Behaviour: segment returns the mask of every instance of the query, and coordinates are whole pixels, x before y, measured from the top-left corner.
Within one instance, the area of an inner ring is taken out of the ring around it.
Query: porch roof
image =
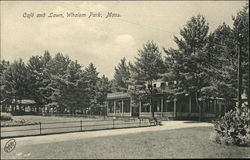
[[[110,93],[107,95],[107,99],[115,99],[124,98],[128,98],[131,96],[126,92],[116,92],[114,93]]]
[[[19,100],[18,99],[17,104],[28,105],[36,104],[37,103],[33,100],[27,99],[22,99],[21,101]],[[15,103],[13,99],[12,102],[13,105]]]

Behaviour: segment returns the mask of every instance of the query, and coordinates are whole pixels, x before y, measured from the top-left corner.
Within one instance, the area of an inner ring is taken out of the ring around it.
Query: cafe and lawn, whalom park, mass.
[[[239,1],[94,1],[1,1],[1,23],[0,84],[1,159],[175,159],[250,158],[250,84],[249,21],[249,2],[244,0]]]

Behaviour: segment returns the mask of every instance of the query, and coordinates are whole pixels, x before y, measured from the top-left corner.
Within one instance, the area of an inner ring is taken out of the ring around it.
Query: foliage
[[[59,53],[52,57],[48,51],[45,51],[44,55],[40,56],[32,56],[26,65],[21,59],[10,64],[6,61],[2,61],[0,66],[1,80],[1,101],[13,103],[23,99],[30,99],[35,101],[37,105],[46,106],[48,112],[51,110],[61,113],[69,113],[84,112],[88,108],[99,104],[103,105],[108,92],[110,92],[110,81],[104,76],[101,78],[98,77],[98,73],[93,63],[84,69],[77,61],[72,61],[69,57]],[[18,110],[12,104],[11,104],[13,113]]]
[[[152,99],[152,97],[156,92],[155,88],[153,86],[153,81],[161,77],[158,75],[164,72],[164,63],[161,54],[157,45],[153,41],[149,41],[142,47],[143,48],[138,50],[138,57],[135,57],[136,60],[133,65],[132,63],[129,64],[131,71],[131,77],[130,82],[131,86],[129,89],[129,94],[131,95],[134,105],[138,105],[139,100],[145,99],[145,97]],[[150,103],[152,107],[152,117],[154,117],[154,113],[156,109],[155,106],[152,106],[152,100],[150,100]]]
[[[17,60],[19,61],[15,61],[11,64],[9,66],[4,73],[3,78],[2,84],[3,89],[5,92],[5,98],[3,99],[10,99],[14,101],[15,104],[18,100],[19,100],[27,98],[29,96],[29,92],[28,87],[30,83],[29,82],[30,75],[28,71],[26,66],[22,60],[22,59]]]
[[[12,120],[12,116],[11,113],[1,112],[0,115],[0,120],[3,121],[11,121]],[[1,121],[1,123],[2,123],[2,122]]]
[[[210,86],[209,81],[210,83],[210,74],[209,76],[210,68],[210,64],[209,64],[211,56],[208,54],[210,53],[208,49],[209,41],[208,31],[209,29],[208,23],[206,21],[204,16],[198,15],[192,17],[180,31],[181,38],[174,37],[174,41],[175,41],[179,49],[174,49],[170,48],[169,50],[164,49],[167,57],[166,60],[168,65],[173,67],[167,67],[171,70],[168,75],[163,75],[171,77],[165,77],[167,79],[172,79],[172,77],[176,78],[177,82],[175,90],[177,96],[178,95],[196,93],[196,105],[199,106],[200,116],[201,120],[201,107],[198,101],[199,98],[206,95],[206,91]]]
[[[129,67],[126,62],[126,58],[123,58],[117,66],[116,68],[115,66],[114,81],[115,81],[116,89],[115,90],[119,92],[120,91],[126,91],[128,88],[128,81],[130,78],[130,74]]]
[[[219,143],[228,145],[232,144],[239,145],[245,145],[250,144],[250,130],[249,126],[250,122],[250,109],[245,105],[241,106],[243,107],[236,107],[228,112],[215,123],[214,128],[214,132],[212,132],[211,139],[216,142]]]

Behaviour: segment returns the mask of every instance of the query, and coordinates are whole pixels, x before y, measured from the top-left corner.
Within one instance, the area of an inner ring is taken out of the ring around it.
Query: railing
[[[55,122],[51,122],[41,123],[34,125],[24,126],[2,127],[1,128],[1,139],[8,138],[18,137],[31,136],[43,135],[54,134],[72,132],[80,132],[89,131],[100,130],[111,129],[139,127],[147,127],[155,125],[148,119],[113,119],[111,120],[83,120],[77,121]]]

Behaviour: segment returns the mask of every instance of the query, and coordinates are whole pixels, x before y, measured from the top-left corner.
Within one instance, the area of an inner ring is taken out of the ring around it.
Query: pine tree
[[[124,57],[120,62],[115,69],[114,79],[117,87],[116,91],[127,91],[128,87],[128,81],[130,78],[130,74],[128,65],[126,63],[126,58]]]
[[[241,100],[241,95],[243,92],[243,87],[246,91],[248,88],[248,104],[250,101],[249,95],[250,95],[249,91],[250,85],[249,79],[250,81],[249,74],[249,62],[250,58],[249,51],[249,5],[247,2],[246,6],[244,6],[243,10],[238,12],[236,17],[233,17],[233,27],[232,31],[233,33],[237,51],[238,59],[238,99],[239,105],[240,107],[242,103]],[[245,74],[245,81],[243,84],[243,77]]]
[[[86,80],[88,84],[87,87],[87,102],[88,106],[87,106],[90,110],[92,106],[94,108],[97,103],[97,94],[98,90],[97,89],[97,85],[96,87],[99,77],[98,79],[98,74],[99,74],[96,70],[96,69],[93,63],[91,63],[86,67],[85,72]]]
[[[19,61],[14,61],[6,70],[4,73],[3,78],[3,90],[5,90],[6,96],[7,97],[9,98],[11,102],[15,102],[14,103],[15,110],[16,110],[16,106],[19,100],[20,101],[28,97],[28,88],[30,81],[29,82],[30,76],[27,70],[26,66],[22,60],[22,59],[17,60]],[[12,108],[12,112],[13,110],[14,108]]]
[[[0,85],[1,83],[0,88],[0,102],[5,101],[8,99],[6,93],[6,91],[4,89],[4,82],[5,84],[4,79],[5,81],[4,76],[5,72],[9,66],[11,64],[7,61],[4,60],[0,61]]]
[[[103,75],[97,82],[97,96],[96,94],[97,103],[101,105],[104,105],[105,100],[106,102],[107,94],[110,93],[111,93],[111,84],[107,77],[106,77]]]
[[[131,74],[131,80],[130,82],[132,86],[129,90],[129,93],[132,97],[134,104],[134,105],[138,105],[138,102],[146,97],[150,97],[150,104],[152,108],[151,110],[152,112],[152,116],[154,119],[154,113],[156,109],[152,104],[152,98],[155,93],[156,90],[154,89],[152,85],[154,80],[156,80],[160,77],[159,73],[163,73],[164,67],[163,61],[158,46],[152,41],[150,41],[143,45],[143,48],[138,50],[138,57],[135,57],[136,61],[132,65],[130,62]],[[147,85],[148,87],[145,86]]]
[[[177,82],[177,87],[178,89],[176,94],[179,95],[185,94],[189,94],[193,92],[196,93],[196,103],[199,108],[200,116],[200,121],[202,117],[202,109],[199,103],[204,95],[203,90],[207,87],[209,87],[209,75],[207,71],[208,67],[208,53],[206,49],[208,42],[208,32],[209,28],[208,24],[203,16],[199,15],[191,18],[187,23],[185,27],[179,31],[182,38],[177,38],[175,35],[174,40],[179,48],[177,50],[173,49],[165,50],[165,52],[170,59],[172,59],[171,62],[173,65],[173,72],[178,81]]]

